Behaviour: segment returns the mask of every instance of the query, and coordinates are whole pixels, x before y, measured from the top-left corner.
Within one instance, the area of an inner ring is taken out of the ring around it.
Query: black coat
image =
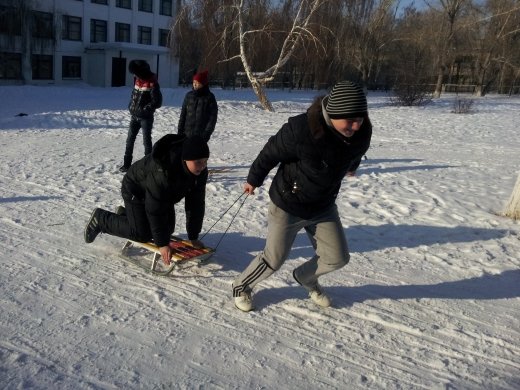
[[[193,90],[187,93],[184,99],[178,125],[178,134],[184,134],[188,137],[195,135],[200,135],[208,143],[215,128],[218,114],[218,106],[215,97],[208,87],[209,86],[205,86],[198,90]]]
[[[122,182],[122,194],[124,201],[143,202],[154,241],[159,247],[168,245],[170,236],[170,228],[175,220],[174,205],[185,197],[186,227],[189,240],[197,239],[201,230],[205,211],[205,190],[208,174],[207,168],[198,176],[190,173],[181,157],[183,141],[187,138],[178,135],[168,134],[160,139],[155,143],[151,153],[133,164],[125,175]]]
[[[162,95],[159,84],[157,81],[155,74],[151,73],[150,77],[146,79],[141,79],[137,77],[134,77],[134,85],[128,107],[131,114],[135,117],[141,119],[147,119],[153,117],[155,110],[161,107],[162,103]]]
[[[304,219],[309,219],[330,207],[336,200],[342,181],[353,162],[359,160],[369,148],[372,131],[370,120],[366,117],[360,130],[349,138],[344,137],[338,132],[327,125],[321,112],[321,100],[317,100],[306,113],[290,118],[275,135],[270,138],[251,166],[246,182],[256,187],[261,186],[269,171],[280,164],[269,190],[270,197],[274,204],[289,213]]]

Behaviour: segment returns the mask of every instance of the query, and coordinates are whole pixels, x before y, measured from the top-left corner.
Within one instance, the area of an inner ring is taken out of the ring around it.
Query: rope
[[[222,214],[216,221],[204,234],[200,239],[201,241],[217,223],[222,220],[222,219],[237,202],[245,195],[246,195],[244,199],[242,201],[239,207],[233,216],[230,222],[219,240],[216,245],[213,249],[217,249],[230,227],[247,199],[249,195],[248,193],[244,192],[243,192]]]

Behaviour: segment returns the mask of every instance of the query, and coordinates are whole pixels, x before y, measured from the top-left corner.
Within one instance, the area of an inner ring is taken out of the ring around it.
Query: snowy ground
[[[291,279],[292,269],[313,254],[309,242],[301,233],[285,266],[257,289],[254,298],[258,311],[245,314],[233,308],[230,282],[264,246],[269,179],[244,205],[210,264],[174,272],[171,277],[156,277],[122,261],[118,254],[124,240],[102,234],[90,246],[83,243],[83,228],[93,207],[112,209],[121,204],[119,189],[122,176],[117,170],[122,161],[128,115],[129,88],[104,89],[85,87],[5,87],[0,87],[0,287],[0,389],[502,389],[520,389],[520,224],[500,215],[517,179],[520,163],[520,99],[492,96],[476,100],[471,114],[459,115],[451,113],[454,96],[446,96],[426,107],[394,107],[385,95],[369,94],[369,108],[374,127],[373,144],[355,179],[346,180],[337,201],[353,256],[349,265],[321,280],[334,302],[334,308],[319,309],[306,299],[305,291]],[[210,167],[223,169],[213,175],[207,189],[206,230],[241,193],[247,169],[267,139],[291,116],[306,110],[316,92],[269,91],[276,113],[262,111],[251,92],[214,90],[220,107],[218,125],[211,141]],[[157,114],[153,140],[176,129],[184,89],[164,89],[165,105]],[[203,240],[215,246],[233,215],[234,207]],[[183,205],[179,204],[177,234],[184,235]],[[134,153],[142,155],[143,149],[139,135]]]

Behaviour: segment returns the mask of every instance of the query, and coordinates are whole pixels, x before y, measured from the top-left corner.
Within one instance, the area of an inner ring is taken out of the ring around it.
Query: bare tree
[[[473,14],[476,19],[472,24],[474,37],[473,41],[474,47],[474,63],[476,84],[475,95],[484,96],[492,83],[500,76],[504,77],[504,72],[508,69],[515,77],[520,68],[520,58],[518,54],[518,48],[520,44],[520,6],[517,0],[489,0]]]
[[[441,95],[444,78],[452,63],[456,54],[455,40],[458,29],[457,23],[458,23],[465,6],[467,6],[470,0],[439,0],[438,8],[430,4],[429,5],[432,11],[438,14],[438,25],[434,25],[434,31],[432,31],[432,37],[435,38],[434,55],[436,67],[436,82],[433,97],[438,99]]]
[[[307,85],[311,85],[315,90],[334,83],[342,74],[344,61],[341,60],[340,49],[340,40],[337,35],[338,27],[344,23],[341,7],[342,0],[330,0],[323,3],[315,13],[314,22],[310,27],[312,36],[318,37],[318,40],[304,40],[299,50],[295,51],[292,62],[294,62],[298,68],[299,86],[305,81]],[[283,18],[286,12],[279,16]]]
[[[296,50],[309,41],[319,42],[313,32],[312,19],[321,5],[328,0],[305,0],[276,3],[284,12],[284,20],[289,22],[286,26],[272,24],[273,8],[269,0],[239,0],[207,1],[197,0],[192,7],[186,6],[177,18],[174,28],[177,42],[182,43],[188,34],[191,42],[197,42],[201,48],[199,66],[203,64],[206,66],[212,61],[216,62],[214,66],[234,63],[239,61],[243,70],[262,106],[265,110],[274,111],[265,91],[265,84],[273,80],[294,55]],[[189,23],[198,27],[192,29],[188,28]]]
[[[395,17],[398,3],[394,0],[373,0],[357,1],[345,1],[345,14],[338,33],[338,38],[342,46],[341,51],[343,58],[350,59],[353,65],[359,74],[364,85],[374,84],[384,56],[389,44],[394,38]]]
[[[313,16],[319,7],[326,0],[304,0],[294,3],[295,12],[291,19],[292,23],[289,29],[273,65],[262,71],[254,71],[253,64],[249,58],[250,45],[257,34],[268,36],[274,32],[269,30],[269,26],[263,26],[258,29],[248,29],[247,20],[245,19],[246,3],[244,0],[234,0],[233,5],[237,13],[237,21],[236,28],[238,29],[239,51],[235,56],[224,59],[228,61],[239,57],[249,81],[263,108],[269,111],[273,111],[272,105],[267,97],[263,85],[274,78],[279,71],[289,60],[298,46],[306,39],[311,39],[318,40],[313,36],[309,27]]]

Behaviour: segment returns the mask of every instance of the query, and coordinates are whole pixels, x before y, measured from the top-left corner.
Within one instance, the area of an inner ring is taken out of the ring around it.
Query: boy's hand
[[[250,184],[246,182],[244,185],[244,192],[245,192],[250,195],[254,195],[254,190],[255,192],[256,187],[255,187]]]
[[[171,257],[172,255],[171,250],[169,246],[162,246],[164,247],[160,247],[159,250],[161,254],[163,262],[166,266],[169,266],[171,263]]]

